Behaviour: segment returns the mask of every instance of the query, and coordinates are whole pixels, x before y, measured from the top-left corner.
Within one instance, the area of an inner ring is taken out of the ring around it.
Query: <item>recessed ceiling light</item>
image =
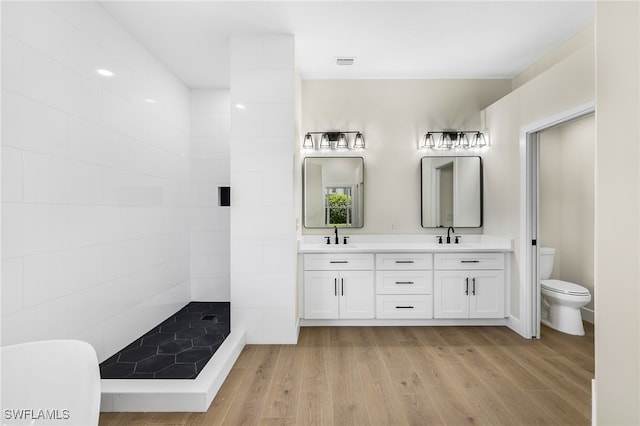
[[[234,106],[238,109],[244,109],[247,107],[243,104],[237,104]]]
[[[148,98],[144,100],[147,101],[145,102],[152,104],[156,103],[157,102],[153,99]]]
[[[354,58],[337,58],[336,61],[337,65],[353,65],[354,61]]]
[[[96,72],[100,75],[106,77],[113,77],[114,75],[115,74],[111,71],[107,69],[98,69]]]

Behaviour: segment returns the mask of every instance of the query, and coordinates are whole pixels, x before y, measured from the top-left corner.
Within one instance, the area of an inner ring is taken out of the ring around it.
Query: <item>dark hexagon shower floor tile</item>
[[[195,379],[207,362],[230,333],[230,304],[226,302],[191,302],[179,311],[155,327],[111,357],[100,364],[101,379]]]

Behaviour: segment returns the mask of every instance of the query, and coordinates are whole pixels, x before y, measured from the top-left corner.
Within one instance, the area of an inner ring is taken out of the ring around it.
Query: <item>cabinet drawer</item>
[[[376,317],[382,319],[402,318],[425,319],[433,318],[432,295],[380,295],[376,296],[377,312]]]
[[[432,271],[376,271],[376,286],[377,294],[432,294]]]
[[[372,254],[359,254],[355,253],[343,254],[337,253],[339,254],[304,254],[304,270],[372,270],[374,263]]]
[[[432,269],[432,255],[428,253],[384,253],[380,254],[376,254],[376,268],[379,270],[427,270]]]
[[[503,269],[504,267],[504,253],[436,253],[434,259],[434,268],[438,270],[454,270]]]

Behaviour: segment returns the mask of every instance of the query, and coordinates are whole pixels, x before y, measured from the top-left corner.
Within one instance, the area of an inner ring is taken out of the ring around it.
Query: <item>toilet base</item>
[[[579,336],[584,336],[585,334],[580,310],[572,307],[557,305],[550,305],[548,309],[548,315],[546,319],[542,317],[541,323],[551,328],[564,333]]]

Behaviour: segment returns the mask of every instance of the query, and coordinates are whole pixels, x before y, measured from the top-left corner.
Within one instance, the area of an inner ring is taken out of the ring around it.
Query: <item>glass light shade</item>
[[[323,133],[321,139],[319,146],[320,149],[329,149],[332,147],[331,146],[328,135],[325,133]]]
[[[470,147],[470,143],[468,138],[466,134],[464,132],[460,132],[459,134],[458,141],[458,146],[467,149]]]
[[[359,132],[358,132],[355,137],[354,143],[353,146],[354,149],[364,149],[365,147],[365,143],[363,135]]]
[[[473,141],[471,146],[476,147],[484,147],[487,145],[486,140],[483,133],[479,132],[477,132],[474,136]]]
[[[340,133],[337,143],[336,148],[339,149],[348,149],[348,143],[346,135],[344,133]]]
[[[451,149],[453,145],[453,143],[450,136],[448,132],[443,132],[440,139],[438,147],[440,148],[447,149]]]
[[[427,148],[431,149],[435,147],[435,141],[432,134],[430,133],[426,133],[423,138],[420,148],[424,148],[423,149]]]
[[[303,145],[302,144],[303,149],[313,149],[314,147],[313,140],[311,134],[307,133],[304,138]]]

